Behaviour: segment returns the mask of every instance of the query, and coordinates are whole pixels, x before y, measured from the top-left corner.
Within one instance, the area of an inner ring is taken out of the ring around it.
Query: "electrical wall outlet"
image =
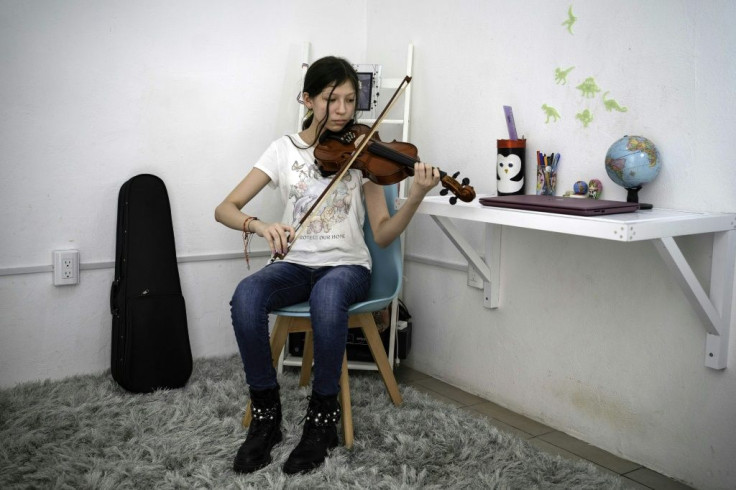
[[[78,250],[58,250],[53,252],[53,282],[54,286],[71,285],[79,284],[79,267],[80,263]]]

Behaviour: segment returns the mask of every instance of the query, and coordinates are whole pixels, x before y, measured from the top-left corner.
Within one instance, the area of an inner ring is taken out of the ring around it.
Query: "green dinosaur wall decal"
[[[596,93],[602,91],[597,85],[593,77],[588,77],[579,85],[576,88],[580,90],[582,95],[587,98],[591,98],[595,97]]]
[[[590,123],[593,119],[592,115],[588,109],[586,109],[580,113],[576,114],[576,119],[580,120],[583,124],[583,125],[586,129]]]
[[[574,66],[564,70],[563,70],[559,67],[555,69],[555,83],[565,85],[567,82],[566,76],[575,68]]]
[[[622,113],[628,112],[628,107],[622,105],[616,100],[610,96],[610,91],[604,91],[598,85],[593,77],[589,76],[574,88],[580,91],[582,99],[577,100],[578,107],[567,110],[563,106],[563,110],[572,113],[576,110],[581,111],[574,115],[584,128],[589,127],[594,118],[591,109],[597,110],[598,106],[593,107],[586,99],[596,99],[600,93],[603,106],[608,113],[614,111]],[[554,68],[554,79],[556,85],[566,86],[570,74],[576,66],[563,67],[565,65]],[[547,104],[542,104],[541,108],[545,116],[545,124],[557,122],[561,117],[557,109]],[[566,18],[561,24],[570,34],[574,35],[573,28],[578,20],[573,11],[573,4],[569,4]],[[590,108],[585,108],[586,104]]]
[[[561,25],[567,28],[568,32],[572,35],[573,35],[573,29],[572,31],[573,26],[577,20],[577,17],[573,16],[572,5],[570,5],[568,11],[568,17]]]
[[[546,118],[545,123],[549,123],[551,118],[553,119],[553,122],[557,122],[557,120],[561,117],[557,110],[554,108],[543,103],[542,108],[546,116]]]
[[[610,112],[610,111],[615,110],[619,112],[627,112],[628,108],[620,106],[616,100],[612,99],[607,99],[606,97],[609,91],[603,93],[602,97],[604,104],[606,110]]]

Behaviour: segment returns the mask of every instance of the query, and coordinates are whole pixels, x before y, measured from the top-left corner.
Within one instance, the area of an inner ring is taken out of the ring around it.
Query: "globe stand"
[[[627,196],[627,202],[635,203],[639,204],[640,209],[652,209],[654,205],[647,203],[639,203],[639,202],[638,197],[638,192],[643,186],[637,186],[625,189],[628,191]]]

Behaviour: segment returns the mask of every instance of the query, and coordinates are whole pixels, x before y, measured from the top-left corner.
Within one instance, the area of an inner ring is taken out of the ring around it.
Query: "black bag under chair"
[[[111,372],[114,379],[126,390],[137,393],[151,392],[159,388],[180,388],[186,384],[192,372],[192,357],[188,333],[186,311],[180,283],[169,199],[164,182],[158,176],[144,174],[133,177],[123,184],[119,192],[118,205],[115,275],[111,290],[112,334],[111,359]]]

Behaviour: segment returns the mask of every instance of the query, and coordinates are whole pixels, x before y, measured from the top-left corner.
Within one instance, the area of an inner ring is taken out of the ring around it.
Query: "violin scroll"
[[[451,191],[454,195],[449,200],[450,204],[455,205],[458,199],[464,202],[471,202],[475,199],[476,195],[473,187],[469,185],[469,180],[467,177],[462,179],[461,183],[458,183],[456,179],[459,175],[459,172],[455,172],[452,176],[445,174],[441,176],[441,181],[443,188],[440,192],[440,195],[445,196]]]

